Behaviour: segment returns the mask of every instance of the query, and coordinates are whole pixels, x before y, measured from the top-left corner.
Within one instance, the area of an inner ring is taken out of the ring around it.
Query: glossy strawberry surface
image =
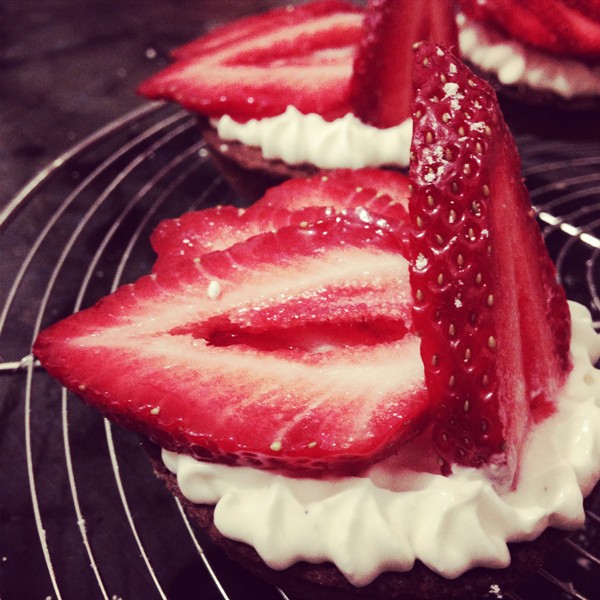
[[[570,317],[563,289],[557,283],[554,267],[544,246],[526,188],[521,180],[519,156],[490,86],[473,75],[454,55],[431,43],[423,43],[417,50],[415,82],[416,91],[411,173],[415,188],[410,202],[411,228],[411,281],[415,302],[415,325],[422,335],[421,353],[434,414],[434,441],[448,471],[453,463],[488,468],[499,485],[510,485],[517,471],[520,449],[532,424],[552,412],[557,393],[570,368]]]
[[[407,209],[409,190],[409,178],[398,172],[366,168],[357,170],[341,169],[307,178],[293,179],[268,190],[262,199],[246,209],[239,209],[232,206],[221,206],[193,212],[161,222],[152,235],[152,243],[158,257],[153,270],[160,270],[182,260],[192,260],[207,252],[224,249],[231,245],[263,232],[276,230],[284,226],[311,223],[345,210],[363,207],[373,214],[385,217],[390,227],[395,227],[399,237],[406,239]]]
[[[412,87],[414,58],[412,47],[417,41],[432,40],[450,48],[458,46],[458,42],[453,2],[446,0],[421,0],[417,2],[405,0],[370,0],[365,15],[364,33],[355,59],[351,87],[351,101],[354,111],[363,121],[381,128],[393,127],[410,118],[413,98]]]
[[[175,63],[143,83],[137,91],[148,98],[172,100],[192,111],[211,117],[227,114],[240,121],[282,114],[288,105],[293,105],[303,113],[317,113],[327,117],[341,116],[349,110],[349,82],[355,48],[362,33],[362,11],[359,7],[337,0],[320,0],[296,7],[279,8],[229,24],[174,52]]]
[[[418,338],[411,332],[412,304],[403,236],[397,236],[400,225],[358,206],[331,210],[316,221],[287,225],[252,235],[221,250],[164,263],[160,269],[40,333],[33,350],[47,370],[71,390],[118,423],[144,433],[167,448],[226,463],[252,465],[305,473],[355,471],[394,450],[424,426],[429,405],[420,357]]]

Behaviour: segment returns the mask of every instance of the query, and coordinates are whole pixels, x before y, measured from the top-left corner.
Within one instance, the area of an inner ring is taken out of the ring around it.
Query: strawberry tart
[[[600,373],[593,365],[600,355],[600,341],[585,307],[567,301],[545,247],[520,172],[520,160],[491,88],[449,52],[428,41],[416,49],[410,183],[401,173],[370,168],[334,171],[284,183],[246,210],[222,206],[161,223],[152,240],[158,256],[153,272],[41,332],[33,348],[42,365],[65,386],[116,422],[151,438],[156,469],[193,515],[233,557],[291,593],[309,599],[378,598],[466,598],[500,593],[538,565],[560,530],[574,530],[584,523],[583,501],[600,478]]]
[[[396,0],[373,0],[367,8],[342,0],[314,0],[305,4],[278,8],[224,26],[174,51],[172,65],[140,85],[138,92],[148,98],[174,101],[199,116],[204,137],[218,165],[241,194],[255,200],[270,186],[288,178],[313,174],[322,169],[380,166],[407,168],[411,134],[410,105],[412,98],[412,43],[428,37],[450,48],[457,45],[453,3],[449,0],[416,3]]]
[[[530,103],[581,108],[596,106],[600,91],[600,10],[596,0],[545,0],[527,7],[513,0],[430,0],[416,3],[399,0],[370,0],[366,7],[343,0],[315,0],[296,6],[279,8],[223,26],[173,52],[174,64],[141,84],[138,91],[148,98],[175,101],[200,117],[202,132],[216,162],[240,194],[253,200],[261,196],[265,189],[288,178],[313,174],[319,169],[377,167],[407,168],[411,135],[410,104],[412,100],[412,43],[430,38],[448,48],[457,48],[462,59],[496,86],[508,100],[512,97]]]

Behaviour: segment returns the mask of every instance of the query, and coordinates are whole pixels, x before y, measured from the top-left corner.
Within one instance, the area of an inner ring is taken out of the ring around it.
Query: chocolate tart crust
[[[234,141],[226,141],[219,137],[217,132],[206,119],[200,118],[198,121],[201,132],[215,165],[237,194],[247,201],[252,202],[262,197],[268,188],[278,185],[291,178],[308,177],[317,173],[319,169],[313,165],[307,164],[292,166],[280,160],[269,160],[264,158],[260,149]]]

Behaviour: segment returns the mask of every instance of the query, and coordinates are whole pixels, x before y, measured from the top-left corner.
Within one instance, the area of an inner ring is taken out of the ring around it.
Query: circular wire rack
[[[192,116],[171,106],[147,104],[79,143],[44,169],[0,213],[0,599],[9,600],[28,598],[125,600],[131,598],[182,600],[192,598],[213,599],[288,598],[283,592],[259,581],[231,562],[188,520],[180,505],[154,476],[138,436],[114,426],[89,407],[75,400],[42,370],[31,355],[31,345],[40,329],[75,311],[90,305],[123,283],[133,281],[151,269],[154,258],[148,237],[160,220],[216,204],[244,204],[215,169]],[[516,136],[523,163],[523,170],[546,242],[569,297],[589,306],[597,329],[600,323],[600,143],[548,140],[529,132]],[[590,600],[596,596],[600,570],[600,503],[588,498],[586,526],[571,534],[548,559],[546,566],[517,591],[503,595],[514,600],[565,599]]]

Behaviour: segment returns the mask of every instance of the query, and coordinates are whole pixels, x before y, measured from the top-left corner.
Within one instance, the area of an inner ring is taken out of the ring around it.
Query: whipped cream
[[[459,45],[462,57],[467,61],[484,71],[495,75],[503,85],[524,85],[535,90],[552,92],[566,99],[571,99],[576,97],[600,95],[600,64],[593,65],[570,58],[559,58],[520,43],[516,40],[507,38],[469,19],[463,14],[459,14],[456,19],[459,30]]]
[[[237,122],[227,115],[213,122],[221,139],[228,141],[234,140],[261,149],[264,159],[279,159],[291,165],[307,163],[323,169],[340,168],[359,168],[373,166],[408,166],[413,123],[408,119],[396,127],[381,129],[367,125],[350,113],[329,123],[317,114],[304,115],[291,105],[283,114],[271,118],[252,119],[245,123]]]
[[[302,560],[314,563],[332,561],[354,586],[365,586],[383,571],[409,571],[417,558],[445,578],[454,578],[473,567],[503,568],[511,562],[507,542],[531,541],[549,526],[570,530],[580,527],[584,520],[583,497],[589,494],[600,477],[600,371],[593,366],[600,355],[600,336],[594,332],[588,310],[579,304],[570,303],[573,322],[572,350],[574,368],[560,396],[557,413],[537,426],[530,435],[522,462],[522,468],[517,489],[498,494],[480,470],[458,467],[450,477],[441,476],[426,434],[402,448],[401,452],[372,466],[361,477],[295,478],[262,470],[205,463],[163,450],[163,459],[168,469],[176,475],[181,491],[192,502],[216,505],[214,515],[216,527],[224,536],[252,545],[269,567],[280,570]]]

